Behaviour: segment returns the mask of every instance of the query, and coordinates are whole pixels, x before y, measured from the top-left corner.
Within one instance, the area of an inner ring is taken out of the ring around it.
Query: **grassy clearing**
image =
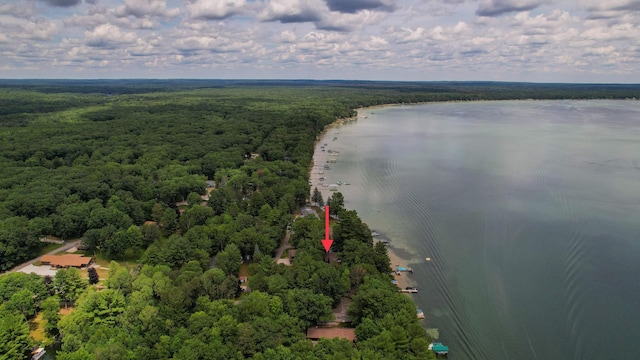
[[[96,269],[98,274],[100,282],[97,284],[102,284],[100,283],[108,278],[108,269],[98,268]],[[87,279],[88,279],[88,271],[86,270],[82,270],[81,273],[82,278]]]
[[[63,246],[63,244],[47,243],[46,244],[38,253],[38,256],[41,256],[47,254],[47,253],[55,250]]]
[[[61,318],[62,319],[69,315],[74,309],[74,308],[75,307],[71,306],[67,308],[61,308],[59,313]]]
[[[249,273],[248,268],[251,262],[246,262],[242,264],[241,264],[239,272],[239,276],[249,276]]]
[[[44,343],[46,345],[53,341],[47,337],[45,331],[44,327],[45,321],[43,318],[42,312],[39,312],[34,320],[30,322],[29,327],[30,325],[30,337],[34,339],[35,341]]]
[[[130,269],[131,268],[140,265],[136,260],[124,260],[126,261],[118,260],[112,260],[107,258],[100,254],[86,254],[87,256],[91,256],[95,258],[94,262],[100,266],[108,269],[111,262],[111,261],[115,261],[122,266],[123,266]]]

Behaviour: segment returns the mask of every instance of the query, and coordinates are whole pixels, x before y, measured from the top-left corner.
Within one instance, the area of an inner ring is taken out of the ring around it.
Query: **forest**
[[[10,272],[0,277],[0,359],[26,359],[35,343],[29,329],[37,315],[44,319],[46,336],[56,343],[58,359],[429,359],[429,338],[415,317],[415,305],[390,282],[390,266],[385,247],[374,243],[369,230],[354,211],[343,208],[339,199],[332,199],[334,244],[340,262],[326,263],[322,246],[324,222],[312,216],[294,220],[294,213],[309,200],[308,172],[316,136],[335,119],[353,117],[360,107],[396,103],[524,99],[639,99],[640,85],[473,83],[437,83],[334,81],[128,80],[0,80],[0,271],[8,270],[44,251],[43,235],[68,240],[82,238],[88,253],[110,262],[107,280],[93,285],[75,269],[61,270],[52,278]],[[331,320],[331,309],[345,296],[352,298],[349,314],[357,335],[356,345],[341,339],[321,339],[315,347],[305,336],[305,328]],[[292,266],[276,265],[273,257],[289,226],[293,230],[291,240],[298,251]],[[242,293],[238,284],[242,265],[248,267],[250,293]],[[74,309],[61,318],[60,306]]]

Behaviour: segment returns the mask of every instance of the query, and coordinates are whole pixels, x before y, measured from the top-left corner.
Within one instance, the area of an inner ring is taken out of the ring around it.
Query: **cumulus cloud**
[[[51,21],[42,19],[38,19],[38,20],[31,22],[27,25],[23,27],[23,34],[29,38],[42,41],[49,40],[59,33],[59,28],[57,24]]]
[[[6,42],[11,42],[28,40],[32,40],[40,42],[49,41],[53,39],[59,32],[59,26],[54,22],[50,20],[42,18],[35,19],[11,18],[5,18],[0,25],[0,33],[3,33]]]
[[[587,0],[583,2],[589,11],[596,11],[617,10],[640,11],[640,3],[636,0],[613,0],[605,1]]]
[[[529,11],[547,3],[543,0],[487,0],[479,4],[476,14],[480,16],[499,16],[510,12]]]
[[[172,9],[167,9],[166,4],[166,0],[125,0],[125,5],[119,6],[116,10],[116,15],[123,17],[129,16],[133,16],[137,18],[148,17],[153,17],[155,16],[165,18],[174,18],[180,14],[180,9],[176,8]]]
[[[634,0],[617,0],[603,1],[585,0],[584,6],[589,13],[587,18],[592,20],[599,19],[610,19],[623,17],[632,14],[640,12],[640,1]]]
[[[15,17],[26,18],[33,16],[36,12],[35,7],[33,3],[22,3],[18,5],[10,3],[11,4],[0,4],[0,14],[5,14],[15,16]]]
[[[200,0],[82,0],[82,6],[78,0],[52,0],[45,3],[70,6],[53,11],[41,0],[0,0],[0,76],[63,76],[81,71],[92,76],[117,73],[121,76],[170,76],[335,77],[374,76],[381,79],[432,79],[429,74],[438,74],[438,78],[463,79],[465,75],[484,76],[488,80],[509,80],[512,74],[536,74],[535,80],[547,79],[564,81],[592,79],[589,74],[627,74],[609,81],[640,81],[637,70],[640,66],[640,16],[638,0],[580,0],[571,4],[566,0]],[[573,74],[574,78],[554,76],[563,72]],[[554,4],[554,10],[545,11],[544,4]],[[2,69],[22,69],[21,75]],[[225,68],[224,72],[206,71]]]
[[[244,9],[247,4],[245,0],[195,0],[185,6],[187,11],[192,18],[197,19],[209,20],[224,19],[234,15],[240,14]]]
[[[285,30],[280,33],[273,36],[272,36],[271,40],[274,42],[281,43],[291,43],[295,42],[297,38],[294,32],[290,30]]]
[[[249,48],[253,45],[253,41],[246,42],[222,36],[192,36],[178,39],[174,44],[179,51],[186,53],[192,52],[200,50],[205,50],[216,53],[239,52],[245,49]]]
[[[272,0],[259,15],[259,18],[264,21],[278,21],[282,23],[310,22],[314,22],[318,21],[322,18],[322,14],[326,5],[319,0]]]
[[[320,20],[315,22],[317,29],[346,32],[355,30],[371,24],[377,23],[384,18],[384,13],[365,10],[355,13],[347,13],[331,12],[322,14]]]
[[[385,17],[384,12],[368,10],[360,10],[356,12],[348,12],[332,11],[323,0],[273,0],[258,14],[258,18],[263,21],[277,21],[284,24],[291,23],[300,23],[309,22],[314,24],[317,29],[322,30],[345,32],[352,31],[377,22]]]
[[[395,10],[395,6],[392,1],[388,0],[325,0],[330,10],[335,11],[346,13],[355,13],[361,10],[368,10],[391,11]]]
[[[388,30],[395,42],[400,44],[414,42],[424,39],[425,35],[425,28],[421,27],[414,28],[416,29],[400,27],[401,28],[393,27]]]
[[[82,0],[40,0],[47,4],[52,6],[63,7],[70,7],[75,6],[81,3]]]
[[[103,24],[98,26],[92,31],[85,32],[86,44],[91,47],[108,48],[115,48],[119,45],[135,43],[137,36],[135,33],[128,32],[124,32],[116,26],[112,24]]]

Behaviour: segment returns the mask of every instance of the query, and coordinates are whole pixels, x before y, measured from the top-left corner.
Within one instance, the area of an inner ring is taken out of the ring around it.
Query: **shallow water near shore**
[[[330,129],[325,136],[326,148],[341,152],[324,176],[327,183],[349,182],[338,187],[345,196],[346,208],[355,209],[369,226],[382,234],[415,271],[411,278],[421,291],[413,297],[418,307],[425,311],[427,326],[439,328],[441,341],[450,347],[449,359],[638,359],[640,355],[640,224],[640,101],[519,101],[424,104],[360,110],[359,120]]]

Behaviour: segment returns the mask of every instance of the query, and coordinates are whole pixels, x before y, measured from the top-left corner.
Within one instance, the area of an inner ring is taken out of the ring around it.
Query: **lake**
[[[361,109],[358,120],[329,130],[326,136],[327,148],[341,152],[337,161],[326,174],[327,182],[350,182],[340,186],[348,208],[353,209],[395,249],[416,272],[410,277],[421,291],[412,297],[426,315],[426,327],[439,328],[440,340],[450,347],[449,359],[640,359],[640,101],[519,101],[444,103]]]

